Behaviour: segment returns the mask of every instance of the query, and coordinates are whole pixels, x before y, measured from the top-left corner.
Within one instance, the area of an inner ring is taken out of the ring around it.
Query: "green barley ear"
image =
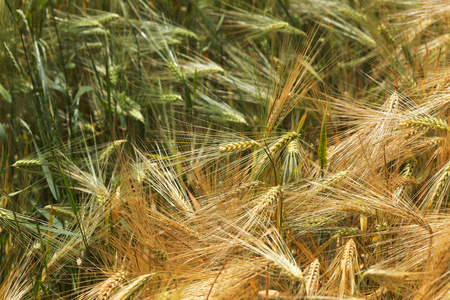
[[[183,83],[184,81],[184,76],[180,68],[174,62],[170,61],[167,64],[172,74],[176,79],[179,83]]]
[[[79,20],[74,24],[74,28],[81,29],[88,29],[102,27],[102,25],[97,21],[95,20],[85,19],[86,18]]]
[[[266,33],[274,31],[283,30],[289,28],[289,23],[281,21],[282,22],[279,22],[273,23],[263,28],[263,33]]]
[[[109,23],[110,22],[114,20],[119,19],[120,16],[117,14],[113,13],[101,17],[97,19],[97,22],[101,24]]]
[[[327,139],[326,118],[326,112],[325,112],[322,123],[320,138],[320,142],[319,146],[318,153],[319,164],[323,172],[327,165]]]
[[[128,141],[126,140],[115,140],[117,141],[113,141],[100,155],[98,159],[102,161],[107,159],[110,155],[122,145]]]
[[[349,9],[345,8],[343,9],[339,9],[339,13],[340,12],[351,19],[359,23],[365,23],[367,20],[366,16],[352,9]]]
[[[414,169],[417,164],[417,160],[413,155],[406,160],[406,165],[404,169],[402,170],[401,175],[404,177],[409,177],[411,176]]]
[[[346,227],[338,230],[337,233],[340,236],[352,236],[356,235],[361,234],[361,232],[359,228]]]
[[[141,121],[139,122],[145,123],[145,121],[144,117],[141,112],[141,108],[140,105],[124,93],[121,93],[114,98],[118,101],[118,105],[116,105],[118,113],[120,113],[126,116],[129,116],[136,120]]]
[[[160,102],[164,103],[177,101],[180,100],[182,101],[184,99],[178,94],[161,94],[159,97],[158,101],[155,102]]]
[[[382,36],[386,43],[390,44],[391,45],[395,45],[395,41],[394,39],[384,24],[381,24],[377,29],[380,35]]]
[[[420,116],[411,115],[411,116],[400,121],[400,126],[404,127],[408,127],[414,129],[414,133],[417,132],[422,131],[435,130],[450,131],[450,127],[446,121],[439,118],[434,117],[430,116]]]
[[[3,44],[8,53],[9,56],[14,66],[20,75],[21,74],[22,74],[21,70],[14,56],[8,47],[5,42]]]
[[[42,168],[42,164],[40,160],[38,159],[23,159],[15,162],[12,166],[19,169],[30,171],[40,171]]]
[[[297,134],[300,134],[300,132],[303,126],[307,116],[307,112],[305,112],[300,121],[297,129]]]
[[[83,50],[91,50],[100,51],[103,46],[103,43],[101,42],[87,42],[78,49]]]
[[[232,143],[225,145],[219,147],[218,150],[221,152],[230,152],[238,150],[241,151],[249,149],[256,147],[261,147],[261,145],[255,141],[246,141],[244,142],[240,142]]]
[[[193,32],[184,28],[180,27],[178,28],[174,28],[172,31],[172,32],[174,35],[178,35],[184,37],[193,38],[197,40],[199,40],[199,37]]]
[[[43,208],[47,211],[50,212],[52,211],[54,215],[63,219],[71,220],[76,218],[71,208],[66,208],[54,205],[48,205]]]

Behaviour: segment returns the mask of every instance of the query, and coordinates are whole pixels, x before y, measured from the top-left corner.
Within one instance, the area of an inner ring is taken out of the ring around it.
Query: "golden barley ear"
[[[111,276],[105,281],[102,284],[99,288],[99,295],[97,299],[100,300],[108,300],[116,288],[117,288],[125,281],[127,274],[125,271],[119,271]]]
[[[125,285],[117,292],[113,294],[110,298],[110,299],[117,300],[133,300],[138,299],[141,294],[154,275],[154,273],[150,273],[152,274],[148,274],[142,275],[134,279],[126,285]]]
[[[252,209],[251,213],[252,217],[256,216],[257,215],[263,210],[270,205],[272,205],[277,202],[277,201],[280,196],[282,191],[280,186],[276,186],[271,188],[262,196],[258,199],[259,204]]]
[[[446,121],[436,117],[424,115],[420,116],[415,115],[411,115],[406,117],[407,118],[401,120],[399,124],[402,127],[409,128],[413,129],[410,135],[420,132],[425,132],[431,130],[450,131],[450,127]]]
[[[356,268],[358,268],[357,263],[357,253],[356,244],[353,238],[350,238],[346,243],[343,249],[342,255],[340,261],[339,270],[340,276],[339,291],[338,293],[341,298],[347,294],[353,294],[355,291],[356,285],[354,273]]]
[[[316,258],[307,268],[304,273],[305,274],[305,282],[303,287],[302,285],[301,295],[313,296],[317,294],[319,288],[320,276],[320,263],[318,258]]]
[[[425,199],[421,205],[421,209],[427,214],[432,210],[435,211],[439,211],[441,208],[447,195],[446,191],[448,190],[450,184],[449,180],[450,172],[450,160],[438,171],[435,177],[435,181],[432,185],[429,191],[425,196]]]

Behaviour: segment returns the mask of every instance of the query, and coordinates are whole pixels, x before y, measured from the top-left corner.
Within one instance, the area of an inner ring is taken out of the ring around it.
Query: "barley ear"
[[[241,151],[256,147],[261,147],[260,144],[255,141],[247,141],[243,142],[238,142],[225,145],[219,147],[218,150],[221,152],[231,152],[236,150],[240,150]]]
[[[308,271],[305,277],[305,285],[306,293],[309,297],[309,295],[314,295],[317,293],[319,285],[320,275],[320,263],[317,257],[308,267]]]
[[[132,280],[129,284],[123,287],[120,291],[121,292],[116,293],[111,299],[118,300],[133,300],[138,299],[138,298],[144,289],[152,278],[154,274],[150,274],[146,274],[136,278],[136,279]]]
[[[110,297],[113,291],[125,280],[127,273],[123,271],[120,271],[113,275],[109,278],[101,285],[99,293],[99,297],[97,299],[101,300],[105,300],[110,299]]]
[[[273,187],[266,192],[263,196],[258,199],[258,203],[257,206],[255,206],[251,212],[252,217],[256,216],[258,214],[263,210],[270,205],[274,204],[277,201],[281,194],[281,187],[279,186],[275,186],[277,187]]]

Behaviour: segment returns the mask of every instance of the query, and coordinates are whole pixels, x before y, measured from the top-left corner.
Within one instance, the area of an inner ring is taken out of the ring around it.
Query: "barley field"
[[[450,299],[450,1],[444,0],[100,0],[0,0],[0,299],[147,299],[151,300],[192,299],[415,299]]]

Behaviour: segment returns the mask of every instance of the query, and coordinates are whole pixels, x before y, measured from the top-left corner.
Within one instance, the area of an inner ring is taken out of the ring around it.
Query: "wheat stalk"
[[[257,162],[256,171],[257,169],[256,174],[257,173],[263,170],[267,165],[268,162],[269,164],[270,159],[269,155],[275,156],[279,151],[289,143],[294,140],[300,136],[300,134],[296,132],[288,132],[278,139],[273,143],[269,146],[269,154],[262,157],[262,159]]]
[[[91,50],[97,50],[102,47],[103,47],[103,43],[101,42],[87,42],[79,49],[82,50],[88,49]]]

